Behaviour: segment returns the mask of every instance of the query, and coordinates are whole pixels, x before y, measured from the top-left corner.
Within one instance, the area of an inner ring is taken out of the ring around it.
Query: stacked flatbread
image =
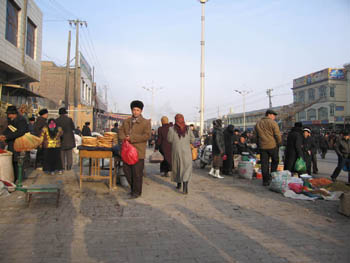
[[[97,147],[97,138],[95,137],[87,136],[83,136],[82,139],[82,146],[93,147]]]
[[[98,137],[97,142],[97,146],[99,147],[112,148],[117,142],[117,133],[111,132],[105,132],[103,137]]]

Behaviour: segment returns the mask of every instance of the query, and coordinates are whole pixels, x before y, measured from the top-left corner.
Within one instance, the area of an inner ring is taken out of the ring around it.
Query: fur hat
[[[90,122],[85,122],[85,125],[88,126],[90,125]]]
[[[48,113],[48,110],[47,109],[43,109],[39,111],[39,115],[41,116]]]
[[[18,112],[16,106],[8,106],[6,112],[8,114],[18,114]]]
[[[68,113],[66,109],[63,107],[59,109],[59,115],[67,114]]]
[[[132,109],[136,107],[142,110],[143,110],[144,105],[142,101],[136,100],[134,101],[132,101],[130,105],[131,110]]]

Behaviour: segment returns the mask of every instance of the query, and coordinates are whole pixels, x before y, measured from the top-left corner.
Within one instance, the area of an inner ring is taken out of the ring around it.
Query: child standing
[[[56,171],[58,174],[62,174],[63,170],[60,151],[61,151],[61,137],[63,133],[62,128],[57,126],[55,119],[49,119],[48,126],[42,129],[41,137],[43,140],[42,144],[44,153],[44,160],[43,169],[46,173],[54,175]]]

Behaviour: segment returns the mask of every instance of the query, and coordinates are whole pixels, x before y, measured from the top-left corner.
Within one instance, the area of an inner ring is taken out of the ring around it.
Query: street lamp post
[[[201,47],[201,58],[200,79],[200,136],[204,135],[203,134],[204,124],[204,97],[205,77],[205,60],[204,62],[205,48],[205,3],[209,0],[199,0],[201,4],[202,8],[201,25],[201,43],[200,41]]]
[[[251,91],[241,90],[243,91],[238,90],[234,90],[235,92],[240,94],[241,96],[242,94],[243,100],[243,129],[245,132],[246,126],[246,112],[245,105],[246,107],[245,102],[245,96],[249,94],[250,92],[251,94]]]

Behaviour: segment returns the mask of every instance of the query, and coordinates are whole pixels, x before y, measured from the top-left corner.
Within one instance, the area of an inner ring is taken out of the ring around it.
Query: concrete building
[[[296,121],[301,121],[305,125],[327,129],[342,129],[346,123],[346,115],[350,117],[349,110],[349,88],[347,88],[346,73],[346,69],[342,69],[326,68],[326,69],[313,73],[307,75],[293,80],[293,102],[299,104],[308,104],[314,102],[314,104],[295,115]]]
[[[40,69],[42,42],[42,13],[33,0],[0,0],[0,84],[17,84],[24,86],[31,82],[40,80]]]
[[[75,68],[69,68],[69,114],[73,119],[76,125],[82,127],[85,122],[91,122],[91,127],[95,127],[93,123],[94,119],[95,95],[96,97],[95,86],[92,79],[92,71],[90,66],[87,62],[82,54],[80,53],[78,72],[77,89],[77,100],[78,104],[77,109],[78,113],[77,116],[77,120],[74,120],[74,80]],[[64,106],[66,78],[66,67],[60,67],[51,61],[43,61],[41,64],[41,81],[30,84],[30,88],[35,92],[54,101],[57,105]],[[56,109],[51,109],[58,111],[57,107]]]

